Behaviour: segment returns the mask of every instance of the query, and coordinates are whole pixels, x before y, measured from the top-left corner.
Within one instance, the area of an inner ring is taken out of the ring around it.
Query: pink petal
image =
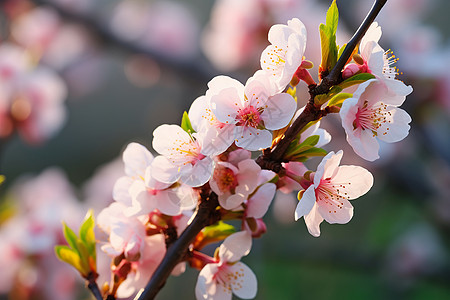
[[[317,203],[316,203],[308,214],[304,216],[305,223],[309,232],[312,236],[316,237],[320,236],[320,225],[323,220],[323,219],[318,210],[318,206]]]
[[[246,216],[256,218],[262,218],[266,213],[275,194],[276,190],[276,185],[273,183],[266,183],[261,186],[252,197],[248,200],[246,212]]]
[[[195,165],[188,171],[182,173],[180,178],[182,182],[192,187],[197,187],[202,185],[206,183],[211,177],[213,172],[214,162],[210,157],[206,157],[201,160],[197,161]]]
[[[340,166],[337,173],[332,179],[332,184],[339,187],[340,195],[344,195],[350,199],[355,199],[367,193],[373,185],[373,177],[371,173],[365,169],[361,167],[357,166]]]
[[[234,294],[240,298],[245,299],[251,299],[255,297],[257,292],[257,280],[255,275],[251,269],[246,265],[241,262],[238,262],[228,267],[230,272],[231,271],[233,275],[237,276],[231,276],[230,284]]]
[[[328,223],[333,224],[335,223],[340,224],[345,224],[349,222],[353,216],[353,207],[348,200],[342,199],[339,201],[341,205],[339,208],[334,202],[329,201],[319,200],[317,203],[318,207],[318,211],[320,214]]]
[[[289,124],[292,118],[296,108],[297,104],[290,94],[282,93],[276,95],[269,98],[266,104],[267,106],[261,116],[264,120],[264,124],[267,129],[274,130],[282,128]]]
[[[212,279],[218,272],[217,264],[208,264],[200,271],[196,285],[195,292],[197,300],[230,300],[232,299],[232,292],[226,288],[222,286],[215,280]]]
[[[381,140],[390,143],[397,142],[402,140],[408,135],[410,127],[408,124],[412,121],[408,113],[401,109],[392,107],[389,111],[391,112],[390,119],[391,123],[383,123],[381,127],[376,131],[379,133],[377,137]]]
[[[170,125],[164,124],[156,128],[153,133],[153,141],[152,143],[153,149],[162,155],[167,155],[172,152],[169,150],[174,148],[174,146],[179,145],[183,143],[190,143],[191,139],[188,133],[183,130],[180,126],[176,125]]]
[[[254,151],[267,148],[271,146],[272,142],[272,135],[269,131],[265,130],[261,130],[249,127],[237,126],[235,129],[235,141],[237,146],[243,148],[247,150]]]
[[[166,157],[162,156],[156,156],[151,165],[152,172],[151,173],[153,178],[161,182],[166,183],[173,183],[177,181],[181,175],[178,166],[172,164]]]
[[[230,262],[232,263],[240,260],[244,256],[248,255],[250,251],[252,243],[252,239],[250,234],[246,231],[241,231],[231,235],[227,237],[219,248],[219,257],[222,262]]]
[[[125,172],[128,176],[132,177],[137,176],[143,176],[146,168],[150,165],[153,159],[153,155],[147,150],[147,148],[137,143],[129,143],[123,153],[123,159],[125,166]]]

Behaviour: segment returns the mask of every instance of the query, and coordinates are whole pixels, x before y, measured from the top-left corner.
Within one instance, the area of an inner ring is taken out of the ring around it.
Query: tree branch
[[[86,281],[88,289],[89,289],[94,296],[96,300],[103,300],[103,298],[100,290],[96,282],[96,275],[92,274]]]
[[[168,248],[165,256],[153,275],[150,281],[138,299],[139,300],[148,300],[153,299],[163,286],[174,268],[185,256],[190,245],[199,232],[205,227],[215,223],[220,219],[220,215],[216,209],[219,205],[217,195],[209,190],[209,188],[202,190],[200,203],[197,209],[196,214],[193,220],[174,243]]]

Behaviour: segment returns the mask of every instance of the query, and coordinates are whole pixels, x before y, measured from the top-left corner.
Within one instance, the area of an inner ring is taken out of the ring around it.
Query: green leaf
[[[58,259],[71,265],[81,273],[84,274],[85,270],[81,267],[81,260],[79,254],[74,250],[68,247],[69,246],[57,245],[59,246],[55,246],[55,253]]]
[[[338,9],[336,4],[336,0],[333,0],[333,1],[328,10],[326,16],[326,25],[329,29],[332,34],[335,34],[337,29],[338,24],[339,14]]]
[[[354,95],[350,93],[341,93],[339,94],[338,94],[331,99],[327,105],[328,106],[336,106],[341,107],[343,102],[347,99],[352,97]]]
[[[78,247],[77,246],[78,242],[78,238],[74,232],[68,227],[66,223],[63,222],[63,233],[66,240],[69,245],[72,249],[78,253],[79,253]]]
[[[5,178],[5,176],[4,175],[0,175],[0,185],[4,182]]]
[[[327,151],[321,148],[319,148],[313,147],[309,149],[302,152],[301,154],[308,157],[319,156],[325,156],[329,153]]]
[[[195,131],[192,126],[187,112],[185,111],[182,118],[181,125],[182,129],[186,131],[186,132],[190,134],[195,133]]]
[[[86,247],[88,251],[90,256],[91,256],[95,259],[96,258],[96,254],[95,250],[96,244],[94,229],[95,223],[93,215],[91,209],[86,216],[86,217],[80,228],[79,233],[81,241],[82,240]]]
[[[305,139],[299,146],[315,146],[318,142],[320,138],[320,136],[318,135],[312,135]]]
[[[345,80],[338,85],[341,89],[344,89],[357,84],[360,84],[368,80],[375,78],[375,76],[369,73],[359,73]]]
[[[236,232],[236,230],[233,226],[222,221],[220,221],[215,224],[210,226],[205,227],[202,231],[205,237],[214,238],[223,237],[223,239],[232,234]]]
[[[319,70],[321,76],[329,73],[329,71],[333,68],[337,61],[338,53],[338,48],[336,44],[336,32],[338,24],[339,14],[337,6],[335,0],[334,0],[330,6],[327,12],[326,19],[326,25],[320,24],[319,28],[321,43],[322,59],[321,64]]]

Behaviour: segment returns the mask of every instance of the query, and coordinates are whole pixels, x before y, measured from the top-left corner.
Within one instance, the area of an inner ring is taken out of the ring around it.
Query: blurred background
[[[0,189],[0,299],[90,299],[76,271],[54,259],[53,245],[61,242],[61,219],[77,229],[88,208],[94,208],[96,214],[110,203],[113,183],[124,173],[120,155],[128,142],[137,141],[151,149],[152,130],[163,123],[179,124],[183,113],[197,97],[205,93],[208,81],[218,74],[228,74],[243,82],[259,68],[259,56],[266,45],[269,26],[297,17],[305,24],[308,32],[306,58],[320,65],[319,23],[323,22],[330,1],[298,0],[179,0],[0,0],[0,174],[7,176]],[[402,106],[413,118],[409,136],[399,143],[381,145],[381,159],[372,163],[360,159],[347,144],[338,116],[330,115],[321,124],[332,134],[332,141],[325,148],[331,151],[344,150],[343,164],[362,165],[374,174],[375,184],[368,194],[354,202],[355,214],[351,222],[345,226],[322,224],[320,239],[310,236],[303,221],[294,222],[295,195],[278,194],[265,218],[268,228],[267,234],[255,241],[250,255],[243,260],[255,271],[259,285],[257,299],[450,299],[450,72],[450,29],[448,15],[450,2],[443,0],[389,0],[377,19],[383,30],[381,47],[392,50],[400,59],[396,64],[402,74],[398,77],[415,89]],[[350,38],[370,8],[372,1],[337,0],[340,14],[337,42],[342,45]],[[157,299],[193,299],[197,271],[189,270],[181,276],[170,278]],[[306,103],[306,86],[298,86],[299,107]],[[319,161],[313,160],[307,164],[314,171]]]

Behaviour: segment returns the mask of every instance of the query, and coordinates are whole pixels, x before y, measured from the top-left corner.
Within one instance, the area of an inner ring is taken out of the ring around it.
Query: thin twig
[[[89,277],[86,281],[88,289],[89,289],[94,296],[96,300],[103,300],[103,298],[100,290],[96,282],[96,277],[98,276],[89,276]]]

